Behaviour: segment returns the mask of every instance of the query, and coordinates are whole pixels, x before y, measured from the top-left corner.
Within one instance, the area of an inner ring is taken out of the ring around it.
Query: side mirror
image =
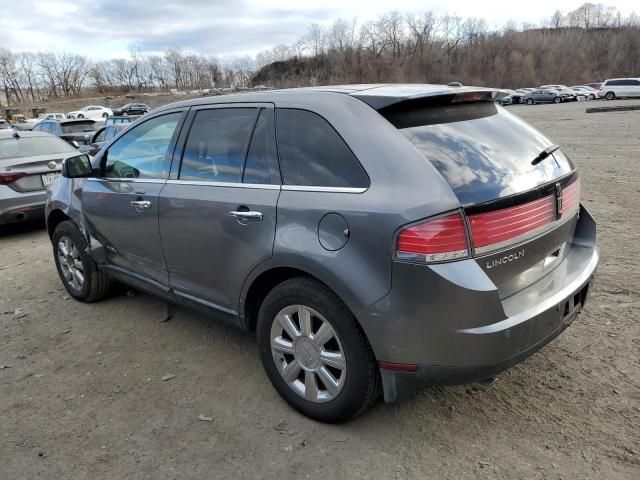
[[[83,178],[91,176],[93,172],[93,169],[88,155],[83,154],[65,158],[62,163],[62,168],[61,173],[63,177],[70,178]]]

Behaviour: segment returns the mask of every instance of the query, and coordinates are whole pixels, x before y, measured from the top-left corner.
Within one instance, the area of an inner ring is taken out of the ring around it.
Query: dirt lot
[[[246,478],[488,478],[521,479],[640,478],[640,219],[639,210],[640,112],[585,114],[585,103],[559,105],[510,107],[559,143],[569,152],[581,169],[585,204],[597,219],[602,258],[597,282],[585,311],[561,337],[527,361],[504,374],[490,392],[479,392],[468,387],[432,388],[399,405],[379,405],[349,424],[331,427],[311,421],[289,409],[272,388],[261,368],[253,337],[181,308],[170,322],[162,323],[163,302],[144,295],[120,296],[89,306],[67,298],[55,271],[47,236],[40,224],[4,230],[0,238],[0,479],[155,479]]]

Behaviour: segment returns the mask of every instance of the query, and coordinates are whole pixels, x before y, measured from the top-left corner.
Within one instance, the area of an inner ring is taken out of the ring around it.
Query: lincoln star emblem
[[[49,169],[55,169],[57,166],[56,162],[54,161],[49,161],[47,165]]]

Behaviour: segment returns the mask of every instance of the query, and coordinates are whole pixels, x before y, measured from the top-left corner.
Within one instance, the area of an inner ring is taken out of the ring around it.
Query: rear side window
[[[317,114],[308,111],[295,109],[278,109],[276,118],[278,152],[284,184],[289,185],[329,187],[346,187],[365,188],[369,186],[369,179],[358,160],[343,140],[328,122]]]
[[[273,122],[269,119],[268,111],[263,109],[260,114],[253,133],[245,164],[243,179],[243,183],[260,184],[267,184],[272,183],[270,168],[272,164],[273,126]]]
[[[244,160],[250,137],[258,112],[256,108],[229,108],[227,109],[215,109],[198,111],[190,131],[182,161],[180,173],[180,179],[185,180],[238,183],[242,182],[242,172]]]

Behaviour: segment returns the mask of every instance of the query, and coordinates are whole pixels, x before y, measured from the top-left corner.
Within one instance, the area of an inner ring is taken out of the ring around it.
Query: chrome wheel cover
[[[78,250],[71,239],[66,236],[62,236],[58,242],[57,249],[57,256],[59,265],[62,272],[63,278],[66,284],[76,291],[81,291],[85,281],[84,271],[84,267]]]
[[[270,338],[272,356],[277,369],[288,386],[299,396],[315,403],[325,403],[336,398],[344,386],[347,374],[345,354],[337,334],[333,328],[325,318],[312,308],[302,305],[290,305],[281,310],[273,320]]]

